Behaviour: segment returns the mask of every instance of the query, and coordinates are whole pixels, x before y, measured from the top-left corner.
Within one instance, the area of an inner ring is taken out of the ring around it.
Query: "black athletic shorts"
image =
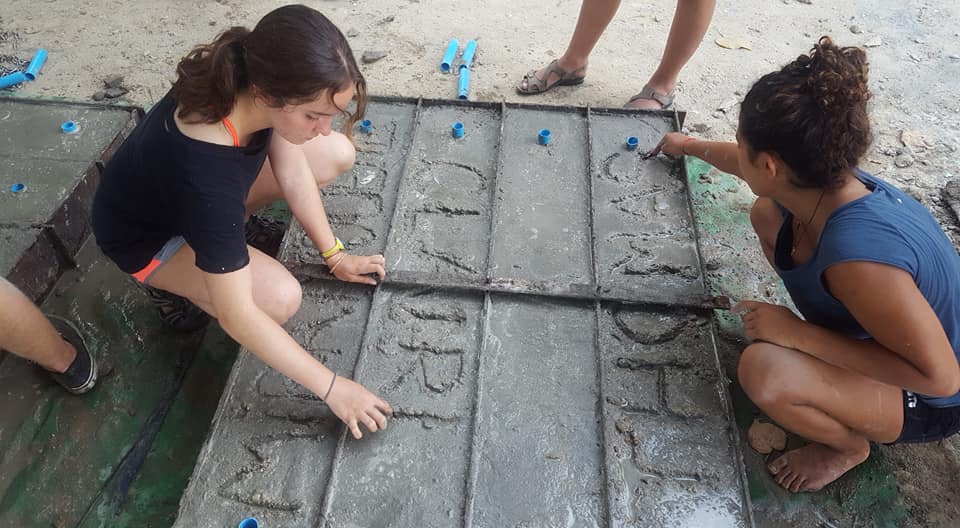
[[[894,443],[911,443],[934,442],[950,436],[960,431],[960,406],[946,407],[933,407],[927,404],[911,392],[903,390],[904,420],[902,431],[899,438]]]

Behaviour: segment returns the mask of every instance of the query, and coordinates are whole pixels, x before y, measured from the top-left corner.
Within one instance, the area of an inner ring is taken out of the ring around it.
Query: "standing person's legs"
[[[642,92],[630,100],[626,107],[638,109],[659,109],[669,105],[663,101],[672,102],[674,89],[680,72],[698,48],[710,23],[715,6],[716,0],[678,0],[666,45],[659,65]]]
[[[579,84],[585,74],[590,54],[604,31],[617,12],[621,0],[583,0],[573,34],[567,48],[561,57],[544,68],[527,74],[517,87],[520,93],[531,94],[546,91],[558,83],[565,84]]]
[[[68,390],[77,394],[85,392],[92,388],[96,380],[96,365],[89,353],[78,330],[66,320],[54,317],[48,318],[24,295],[4,278],[0,277],[0,348],[38,364],[54,374],[55,379]]]

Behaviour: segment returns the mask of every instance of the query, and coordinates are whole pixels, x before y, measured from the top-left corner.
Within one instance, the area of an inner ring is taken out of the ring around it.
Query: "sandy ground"
[[[960,172],[960,3],[934,0],[856,0],[844,3],[819,0],[719,0],[714,20],[700,49],[682,74],[677,104],[688,113],[687,127],[703,137],[733,139],[738,101],[756,78],[808,50],[820,35],[830,35],[844,45],[869,45],[875,142],[861,166],[896,183],[932,208],[956,241],[958,220],[946,205],[940,189]],[[513,87],[525,72],[563,53],[580,5],[576,0],[550,2],[419,0],[326,0],[306,2],[327,14],[349,36],[355,53],[386,51],[386,58],[363,66],[372,94],[448,98],[456,96],[456,77],[440,74],[438,65],[448,38],[476,39],[479,43],[470,99],[572,105],[619,106],[640,89],[658,61],[676,2],[669,0],[626,0],[593,54],[586,84],[531,98],[517,95]],[[157,101],[168,90],[177,60],[195,43],[207,41],[227,25],[250,25],[281,2],[257,0],[177,1],[45,1],[5,0],[0,7],[0,54],[28,58],[39,45],[49,50],[50,57],[39,79],[19,90],[21,94],[89,100],[110,75],[121,74],[129,92],[118,101],[146,105]],[[887,453],[905,477],[901,490],[914,525],[947,526],[960,514],[948,498],[930,490],[955,490],[959,440],[933,446],[892,448]],[[727,249],[704,240],[706,257],[719,262],[721,287],[732,296],[776,299],[780,295],[751,240]],[[714,43],[720,35],[748,40],[751,49],[725,50]],[[749,203],[748,190],[743,186],[730,200]],[[900,138],[908,130],[907,145]]]

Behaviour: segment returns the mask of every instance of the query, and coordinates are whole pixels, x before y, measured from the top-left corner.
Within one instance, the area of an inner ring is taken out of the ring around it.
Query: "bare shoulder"
[[[209,123],[197,122],[188,115],[186,119],[182,119],[178,114],[179,109],[174,114],[175,122],[180,132],[189,138],[208,143],[219,145],[232,146],[233,142],[232,138],[221,123]]]

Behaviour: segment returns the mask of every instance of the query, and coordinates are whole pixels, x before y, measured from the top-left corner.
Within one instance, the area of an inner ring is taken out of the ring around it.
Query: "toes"
[[[776,475],[787,466],[787,461],[785,455],[779,457],[772,462],[768,466],[768,470],[772,475]]]

